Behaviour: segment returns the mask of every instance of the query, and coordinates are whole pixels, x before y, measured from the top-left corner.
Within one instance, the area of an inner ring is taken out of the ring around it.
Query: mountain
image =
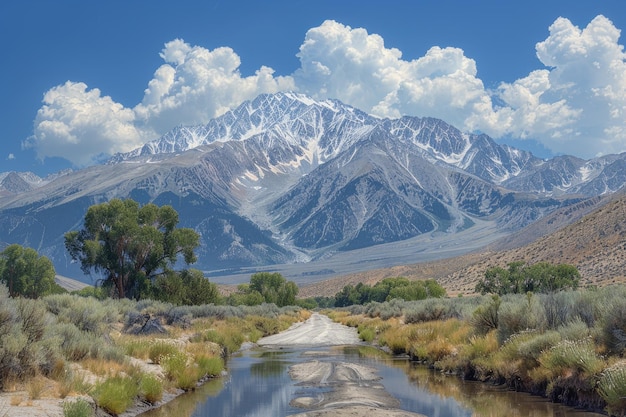
[[[543,161],[530,153],[498,144],[487,136],[464,133],[442,121],[430,118],[379,119],[335,100],[317,101],[297,93],[264,94],[201,126],[179,126],[162,137],[126,154],[117,154],[106,164],[63,173],[26,186],[12,174],[0,197],[0,242],[29,245],[52,259],[59,274],[73,278],[82,274],[69,260],[63,244],[63,233],[78,229],[88,207],[115,197],[171,205],[179,212],[181,227],[193,227],[201,236],[201,245],[197,251],[199,261],[193,267],[233,280],[247,280],[251,271],[270,268],[304,281],[374,266],[387,266],[417,259],[429,260],[467,252],[511,234],[558,209],[618,190],[626,182],[625,155],[612,155],[587,161],[565,156]]]
[[[411,263],[347,274],[303,285],[298,294],[303,297],[333,296],[348,284],[355,285],[362,283],[373,285],[385,278],[402,276],[411,279],[437,279],[450,296],[473,293],[476,283],[484,277],[484,272],[495,265],[506,269],[510,262],[523,261],[529,264],[540,262],[572,264],[577,267],[581,275],[581,286],[603,286],[618,283],[626,283],[626,257],[623,252],[626,244],[626,194],[624,189],[614,194],[590,198],[555,211],[519,231],[480,249],[463,255],[425,262]]]

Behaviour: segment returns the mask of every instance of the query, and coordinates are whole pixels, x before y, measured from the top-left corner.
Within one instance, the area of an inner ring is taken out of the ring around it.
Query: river
[[[323,317],[314,316],[309,324],[315,323],[313,334],[306,335],[309,327],[299,324],[279,338],[268,339],[271,343],[238,353],[228,360],[228,376],[210,381],[195,391],[183,395],[160,408],[144,413],[141,417],[157,417],[170,416],[183,417],[218,416],[222,417],[315,416],[330,415],[337,417],[352,415],[372,417],[398,415],[422,415],[430,417],[484,417],[507,416],[556,417],[599,417],[603,414],[580,411],[550,402],[542,398],[512,391],[485,383],[466,381],[454,376],[447,376],[411,362],[405,358],[396,358],[364,345],[341,345],[321,339],[320,333],[328,334],[331,339],[338,330]],[[318,342],[311,344],[301,343],[314,336]],[[351,340],[344,335],[335,339],[340,341]],[[288,339],[292,341],[283,346],[277,343]],[[297,333],[304,335],[299,339],[295,337]]]

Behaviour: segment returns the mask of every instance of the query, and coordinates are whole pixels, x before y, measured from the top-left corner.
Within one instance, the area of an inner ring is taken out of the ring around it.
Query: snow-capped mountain
[[[378,259],[390,251],[415,256],[418,240],[427,238],[429,247],[444,247],[453,235],[473,244],[484,241],[471,234],[480,229],[486,241],[513,232],[557,208],[591,196],[614,192],[626,183],[625,155],[613,155],[587,161],[565,156],[543,161],[530,153],[499,145],[487,136],[464,133],[442,121],[428,118],[379,119],[335,100],[316,101],[297,93],[264,94],[201,126],[179,126],[162,137],[130,153],[115,155],[107,164],[67,173],[39,183],[11,174],[0,176],[0,241],[28,245],[53,259],[58,272],[72,276],[79,269],[69,263],[63,244],[63,233],[79,228],[88,206],[116,197],[133,198],[142,203],[170,204],[180,213],[180,226],[195,228],[202,236],[196,268],[210,270],[333,259],[346,252],[358,258],[385,244],[385,251],[375,250]]]

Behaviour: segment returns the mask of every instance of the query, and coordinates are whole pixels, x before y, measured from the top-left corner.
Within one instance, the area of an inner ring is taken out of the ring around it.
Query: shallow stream
[[[289,405],[295,398],[319,396],[327,387],[308,387],[300,385],[289,376],[289,366],[311,360],[352,362],[371,366],[377,369],[386,390],[400,402],[399,408],[432,417],[484,417],[507,416],[556,417],[599,417],[603,414],[586,412],[551,403],[541,398],[478,382],[464,381],[456,377],[442,375],[427,368],[408,361],[383,355],[375,349],[366,347],[340,347],[306,348],[297,347],[280,349],[259,348],[240,353],[230,359],[228,365],[228,376],[210,381],[196,391],[184,395],[159,409],[143,413],[141,417],[161,417],[165,416],[188,417],[213,416],[253,417],[286,416],[303,412],[307,410]]]

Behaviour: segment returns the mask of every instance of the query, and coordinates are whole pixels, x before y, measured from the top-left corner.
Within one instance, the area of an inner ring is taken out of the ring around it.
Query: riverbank
[[[418,302],[396,300],[327,311],[335,321],[358,329],[360,338],[394,353],[409,356],[412,361],[426,365],[445,375],[455,375],[462,379],[498,385],[517,391],[540,396],[552,402],[593,412],[618,416],[626,414],[626,363],[624,355],[626,343],[623,335],[626,328],[626,286],[616,285],[608,288],[563,291],[547,294],[533,294],[432,299]]]
[[[16,417],[111,416],[132,417],[151,409],[156,408],[222,374],[224,367],[224,359],[244,345],[256,342],[259,338],[277,333],[310,316],[310,312],[296,307],[279,308],[274,305],[251,306],[177,306],[148,300],[140,302],[129,300],[98,300],[67,294],[58,294],[35,300],[0,298],[0,308],[12,313],[3,328],[12,337],[2,339],[4,350],[0,350],[0,388],[0,417]]]

